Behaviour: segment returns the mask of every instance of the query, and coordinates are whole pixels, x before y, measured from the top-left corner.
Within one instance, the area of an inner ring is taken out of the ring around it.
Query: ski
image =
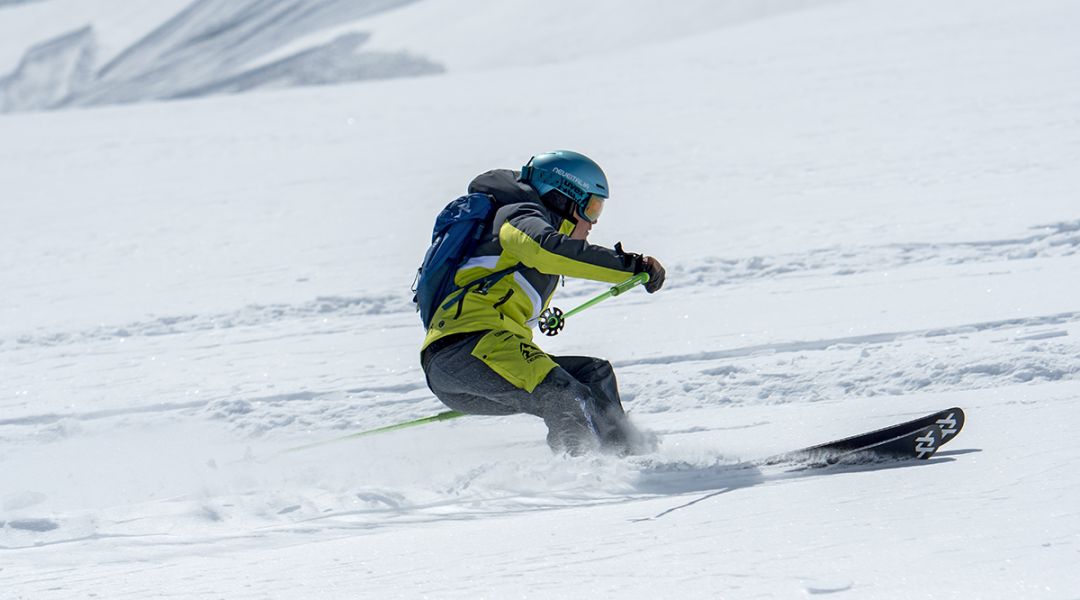
[[[866,433],[853,436],[800,450],[800,452],[807,452],[827,449],[835,451],[852,450],[869,446],[935,424],[941,428],[942,437],[940,443],[945,444],[958,434],[964,425],[965,417],[963,410],[957,407],[953,407],[912,420]]]
[[[877,462],[916,459],[923,460],[931,458],[942,443],[943,434],[939,425],[934,424],[884,440],[857,447],[849,445],[837,447],[826,444],[785,453],[764,459],[762,463],[766,465],[789,464],[810,468],[823,467],[838,464],[863,464]]]
[[[963,410],[957,406],[909,421],[862,434],[769,457],[760,462],[764,464],[799,463],[814,466],[821,466],[843,462],[853,462],[881,459],[887,460],[906,459],[929,459],[938,448],[956,436],[964,426],[965,416]]]

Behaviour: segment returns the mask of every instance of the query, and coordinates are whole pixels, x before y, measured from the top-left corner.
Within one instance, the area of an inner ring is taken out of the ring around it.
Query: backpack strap
[[[458,306],[454,319],[460,317],[466,295],[471,291],[482,294],[486,294],[494,285],[504,277],[512,273],[519,272],[526,268],[523,264],[519,263],[514,266],[491,273],[466,284],[448,298],[441,308],[445,310],[457,302]]]

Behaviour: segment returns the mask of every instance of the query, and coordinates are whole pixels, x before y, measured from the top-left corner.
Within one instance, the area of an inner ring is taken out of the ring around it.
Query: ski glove
[[[649,276],[649,280],[645,285],[646,291],[651,294],[661,289],[665,280],[666,271],[659,261],[653,257],[649,256],[643,256],[641,262],[641,270],[637,272],[646,272]]]
[[[626,260],[628,260],[633,267],[635,275],[642,272],[648,273],[649,277],[649,281],[645,284],[645,288],[648,293],[654,293],[662,288],[665,279],[666,271],[657,259],[653,257],[635,253],[629,253],[624,251],[620,242],[615,245],[616,252]]]

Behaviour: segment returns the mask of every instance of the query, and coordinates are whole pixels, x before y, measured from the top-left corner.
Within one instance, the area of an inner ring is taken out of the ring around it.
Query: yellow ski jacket
[[[547,306],[561,275],[618,284],[634,274],[640,260],[639,256],[569,238],[575,222],[544,204],[532,187],[517,180],[518,172],[509,170],[493,170],[478,176],[469,186],[469,193],[484,193],[492,196],[498,205],[490,231],[455,276],[455,284],[463,286],[486,275],[521,263],[525,268],[504,277],[483,294],[472,290],[447,307],[445,298],[435,313],[423,344],[423,349],[436,340],[452,334],[492,330],[506,330],[531,342],[532,330],[540,314]]]

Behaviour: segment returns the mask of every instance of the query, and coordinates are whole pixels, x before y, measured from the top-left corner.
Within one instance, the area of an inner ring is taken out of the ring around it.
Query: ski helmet
[[[561,150],[533,156],[522,169],[519,180],[529,184],[542,196],[553,190],[557,190],[575,202],[577,215],[592,223],[596,223],[602,210],[604,200],[610,196],[607,179],[599,165],[584,155],[572,151]]]

